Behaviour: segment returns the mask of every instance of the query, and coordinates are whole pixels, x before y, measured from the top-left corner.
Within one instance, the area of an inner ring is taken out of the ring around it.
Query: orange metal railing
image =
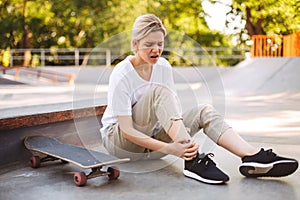
[[[283,57],[300,56],[300,32],[296,33],[295,33],[285,36],[274,36],[260,35],[256,35],[252,36],[253,46],[252,44],[251,53],[252,57]]]

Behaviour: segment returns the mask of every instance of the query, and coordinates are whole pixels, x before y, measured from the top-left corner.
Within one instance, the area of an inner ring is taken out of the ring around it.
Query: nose
[[[152,49],[154,50],[152,51],[158,51],[162,48],[158,45],[154,45]]]

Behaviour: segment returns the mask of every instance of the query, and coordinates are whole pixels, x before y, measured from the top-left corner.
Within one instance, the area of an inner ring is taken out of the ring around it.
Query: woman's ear
[[[138,49],[138,41],[135,39],[133,39],[132,42],[132,49],[135,53]]]

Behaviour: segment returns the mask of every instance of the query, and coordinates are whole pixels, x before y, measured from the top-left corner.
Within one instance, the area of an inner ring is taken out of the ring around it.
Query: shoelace
[[[215,165],[216,165],[212,159],[209,157],[214,157],[214,154],[213,153],[210,153],[206,154],[202,159],[201,157],[198,161],[198,165],[200,162],[204,162],[205,166],[207,167],[212,164]]]

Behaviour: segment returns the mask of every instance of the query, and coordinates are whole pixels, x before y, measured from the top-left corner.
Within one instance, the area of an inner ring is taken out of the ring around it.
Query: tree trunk
[[[25,50],[24,55],[23,54],[24,58],[22,64],[22,66],[26,66],[26,67],[30,66],[31,56],[31,51],[29,49],[30,49],[31,45],[32,34],[29,29],[29,27],[26,23],[26,19],[27,13],[26,5],[28,0],[23,0],[23,23],[22,21],[23,30],[21,44],[21,48],[24,49],[28,49],[28,50]]]
[[[262,23],[263,19],[261,18],[258,19],[256,23],[257,24],[254,24],[253,19],[251,13],[251,9],[250,7],[246,7],[246,27],[248,32],[250,36],[256,35],[260,35],[264,34],[264,32],[262,28]],[[258,9],[261,10],[261,8]]]

